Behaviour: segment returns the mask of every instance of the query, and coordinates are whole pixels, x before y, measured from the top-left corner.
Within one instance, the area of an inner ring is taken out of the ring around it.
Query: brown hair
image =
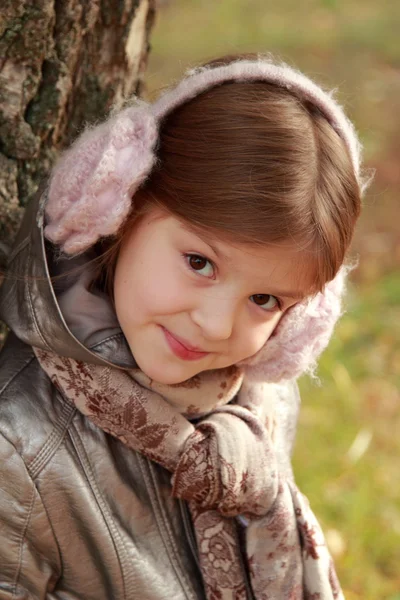
[[[109,244],[101,262],[102,279],[112,296],[112,280],[121,242],[137,220],[149,207],[157,205],[195,227],[223,238],[251,244],[275,243],[292,240],[315,268],[312,293],[318,291],[335,276],[346,255],[360,211],[360,190],[348,151],[343,141],[318,109],[310,102],[277,85],[261,82],[226,82],[204,92],[167,115],[161,124],[158,150],[158,164],[144,185],[134,196],[131,216]],[[205,64],[215,66],[243,58],[256,58],[255,53],[223,57]]]

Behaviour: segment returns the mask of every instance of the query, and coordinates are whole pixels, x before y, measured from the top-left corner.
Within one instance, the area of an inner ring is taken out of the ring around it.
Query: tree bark
[[[118,103],[133,93],[140,95],[149,51],[149,37],[155,14],[155,0],[36,0],[32,4],[21,0],[2,0],[0,27],[0,271],[5,265],[5,258],[21,218],[23,208],[36,191],[40,182],[46,178],[59,150],[70,143],[83,127],[84,123],[102,119],[113,104]]]
[[[0,16],[0,280],[6,264],[7,255],[22,216],[23,208],[36,191],[41,181],[47,177],[59,150],[69,144],[86,123],[102,119],[113,105],[121,102],[132,94],[140,95],[143,90],[143,77],[150,48],[149,38],[155,15],[155,0],[36,0],[32,4],[21,0],[2,0]],[[0,321],[0,348],[6,331]]]

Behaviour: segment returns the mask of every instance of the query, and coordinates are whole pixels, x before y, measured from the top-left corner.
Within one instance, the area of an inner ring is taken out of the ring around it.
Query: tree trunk
[[[101,119],[111,107],[133,93],[140,95],[149,49],[149,36],[155,13],[155,0],[36,0],[32,4],[19,0],[2,0],[0,27],[0,272],[5,263],[5,258],[18,226],[24,206],[36,191],[40,182],[45,179],[59,150],[70,143],[85,123]]]
[[[141,94],[149,49],[149,36],[154,21],[156,0],[36,0],[32,4],[21,0],[2,0],[0,20],[0,284],[8,252],[22,216],[23,208],[36,191],[40,182],[46,178],[59,150],[69,144],[83,127],[84,123],[102,119],[113,104],[119,103],[132,94]],[[0,348],[5,331],[0,324]]]

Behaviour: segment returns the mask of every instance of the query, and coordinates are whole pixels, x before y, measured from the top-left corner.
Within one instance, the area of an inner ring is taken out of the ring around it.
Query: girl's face
[[[310,289],[309,273],[303,270],[298,248],[293,244],[260,247],[224,242],[196,233],[184,222],[156,208],[152,208],[125,238],[117,261],[114,284],[115,308],[120,325],[138,365],[151,379],[164,384],[180,383],[205,370],[224,368],[252,356],[265,344],[285,311],[305,296],[305,290]]]

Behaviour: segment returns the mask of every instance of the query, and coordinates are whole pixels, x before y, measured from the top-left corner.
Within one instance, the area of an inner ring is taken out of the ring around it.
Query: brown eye
[[[191,254],[186,254],[185,259],[190,269],[202,276],[210,278],[214,275],[214,267],[210,260],[205,257],[201,255]]]
[[[277,305],[279,305],[277,298],[271,295],[265,294],[256,294],[252,296],[251,295],[252,300],[256,305],[268,310],[274,309]]]
[[[207,264],[208,261],[204,257],[196,255],[190,255],[189,258],[189,263],[191,267],[195,270],[200,270],[204,269]]]

